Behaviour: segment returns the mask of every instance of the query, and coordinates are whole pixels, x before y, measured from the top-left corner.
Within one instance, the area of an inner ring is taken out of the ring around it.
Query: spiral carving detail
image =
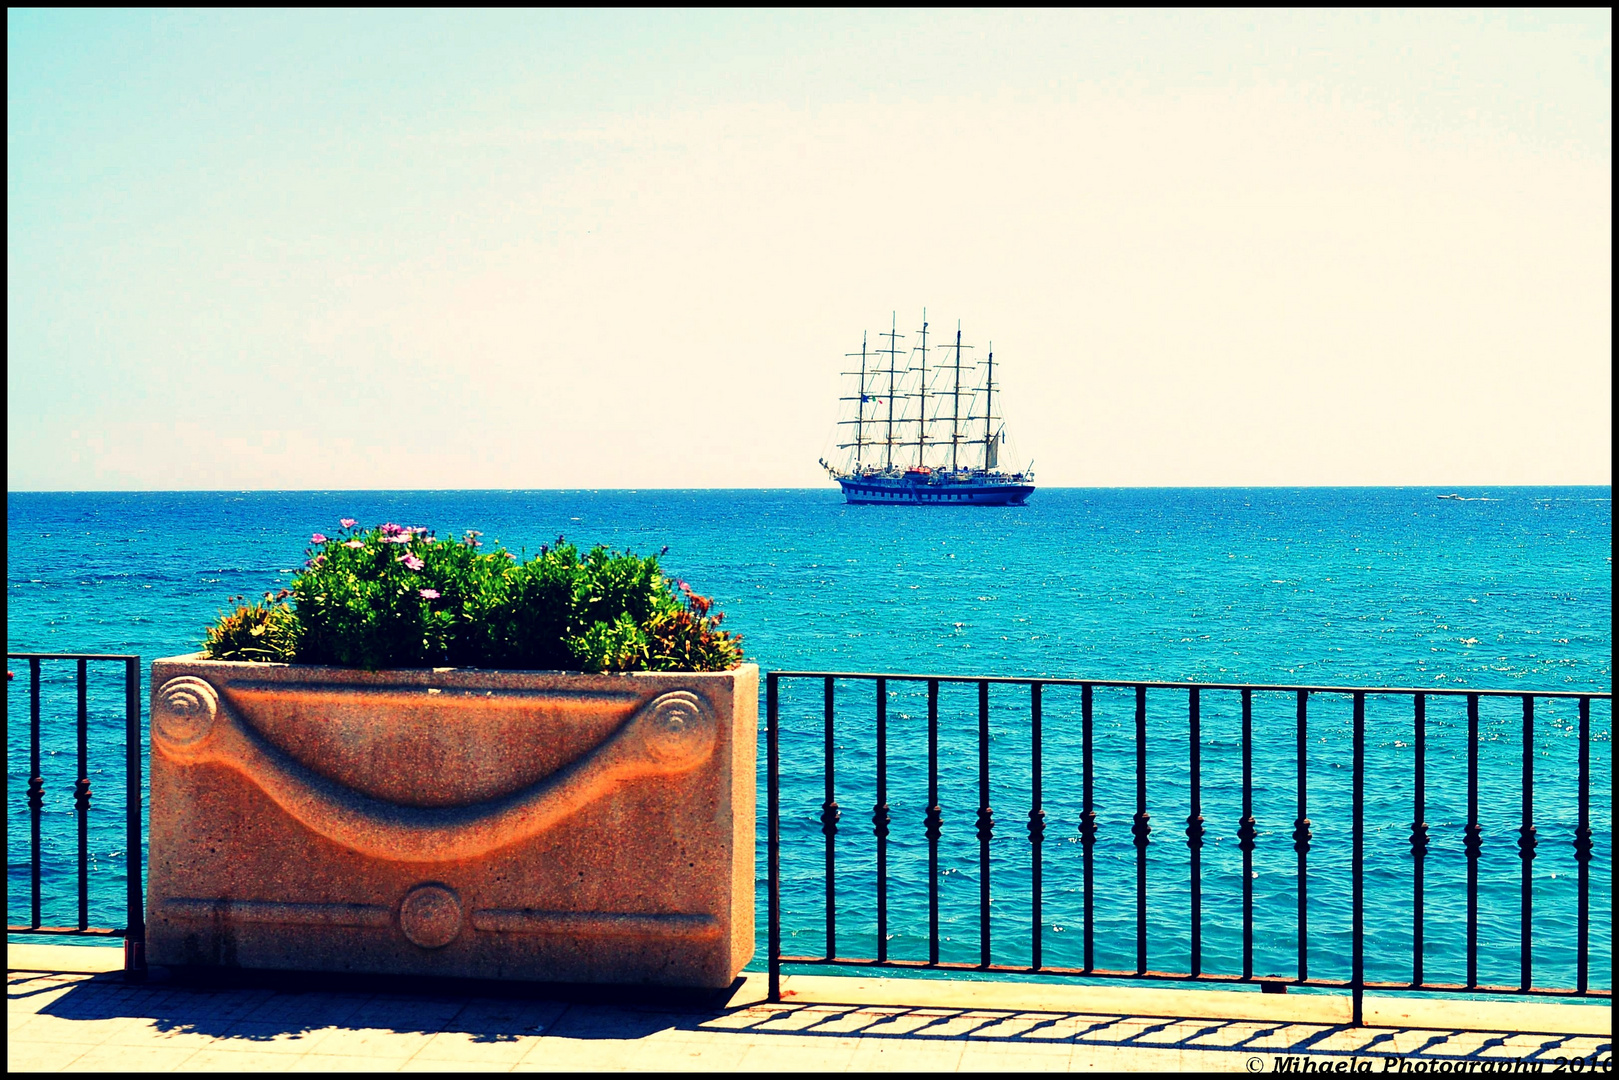
[[[200,744],[211,734],[219,709],[219,698],[213,687],[205,680],[191,676],[182,676],[167,681],[157,693],[152,716],[152,732],[159,741],[177,747],[191,747]]]

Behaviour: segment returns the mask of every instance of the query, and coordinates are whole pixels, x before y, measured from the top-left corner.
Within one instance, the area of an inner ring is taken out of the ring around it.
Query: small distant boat
[[[1032,464],[1020,471],[1002,471],[998,454],[1005,441],[1005,428],[995,410],[994,353],[989,352],[981,384],[963,386],[962,373],[977,366],[962,363],[963,346],[959,325],[953,343],[933,347],[944,353],[944,362],[929,365],[928,326],[924,312],[919,342],[902,368],[897,323],[883,336],[889,339],[888,347],[869,354],[863,338],[858,371],[844,373],[859,379],[847,401],[854,402],[853,415],[838,422],[853,428],[853,440],[838,445],[853,452],[841,469],[821,460],[820,465],[839,483],[848,503],[886,504],[1022,506],[1034,489]],[[886,368],[873,362],[886,355]]]
[[[1461,501],[1466,501],[1463,497],[1456,493],[1450,493],[1448,494],[1440,494],[1435,497],[1439,499],[1445,499]]]

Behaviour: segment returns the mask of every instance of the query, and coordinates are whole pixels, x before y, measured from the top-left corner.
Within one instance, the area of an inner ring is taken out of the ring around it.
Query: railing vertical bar
[[[31,926],[42,926],[40,865],[42,856],[41,823],[43,799],[43,779],[41,773],[40,701],[41,697],[41,680],[40,659],[30,657],[30,776],[28,788],[28,800],[31,816]]]
[[[125,936],[124,979],[129,982],[144,981],[147,971],[144,944],[144,894],[142,870],[144,864],[141,806],[142,747],[141,730],[140,666],[139,657],[130,657],[125,661],[126,749],[126,883],[127,925]]]
[[[1084,971],[1088,972],[1094,970],[1094,921],[1093,850],[1096,834],[1095,813],[1093,799],[1093,746],[1092,729],[1093,707],[1093,686],[1087,683],[1082,685],[1082,811],[1080,824],[1083,858],[1083,889],[1084,911],[1083,933]]]
[[[1042,803],[1042,685],[1035,681],[1031,686],[1031,809],[1029,815],[1029,833],[1031,848],[1031,970],[1039,971],[1042,966],[1043,923],[1042,908],[1042,847],[1046,816]]]
[[[1578,824],[1575,833],[1574,845],[1578,867],[1577,958],[1577,993],[1586,994],[1588,987],[1589,937],[1589,865],[1593,846],[1589,817],[1590,777],[1590,698],[1580,697],[1579,706]]]
[[[781,974],[780,833],[779,729],[778,675],[769,672],[766,681],[767,758],[767,863],[768,885],[768,1000],[775,1003],[781,1000]]]
[[[1522,698],[1523,731],[1522,738],[1522,819],[1519,843],[1521,864],[1520,947],[1520,990],[1527,993],[1532,985],[1532,863],[1536,853],[1536,830],[1533,822],[1534,696],[1526,693]]]
[[[887,680],[879,677],[876,681],[876,802],[873,809],[873,827],[876,840],[877,908],[877,958],[879,962],[887,961],[887,894],[888,890],[887,869],[887,841],[890,817],[887,794],[886,757],[887,727]]]
[[[1466,987],[1471,988],[1477,986],[1478,906],[1478,865],[1482,843],[1478,812],[1479,786],[1478,749],[1479,695],[1470,693],[1467,697],[1468,721],[1468,822],[1464,835],[1464,844],[1468,861],[1467,882],[1467,965]]]
[[[89,928],[88,843],[89,780],[88,775],[88,661],[80,658],[77,662],[77,754],[78,774],[74,789],[77,823],[78,885],[78,930],[85,930]]]
[[[1136,869],[1136,938],[1137,972],[1144,973],[1147,969],[1147,879],[1146,852],[1150,830],[1149,819],[1146,808],[1146,686],[1137,684],[1136,693],[1135,730],[1136,734],[1136,811],[1133,827],[1137,852]]]
[[[1424,931],[1424,900],[1425,860],[1428,844],[1428,829],[1425,819],[1426,744],[1425,694],[1414,694],[1414,785],[1412,834],[1411,839],[1413,862],[1413,901],[1412,910],[1413,928],[1412,987],[1421,987],[1424,981],[1425,936]]]
[[[1187,820],[1187,841],[1190,851],[1190,974],[1197,976],[1201,974],[1202,952],[1201,927],[1201,850],[1204,832],[1204,820],[1201,814],[1200,727],[1200,690],[1194,687],[1190,689],[1188,702],[1190,810]]]
[[[824,797],[821,818],[824,841],[826,916],[826,959],[836,958],[836,894],[835,871],[835,838],[840,812],[835,796],[834,761],[834,678],[827,675],[824,679]]]
[[[978,684],[978,712],[979,790],[978,835],[980,846],[980,965],[987,969],[991,963],[991,935],[990,912],[991,887],[990,876],[990,844],[993,827],[993,818],[990,802],[989,726],[988,682],[980,680]]]
[[[937,679],[928,679],[928,807],[925,819],[926,834],[929,848],[929,964],[940,963],[940,913],[938,845],[942,830],[942,810],[939,804],[938,777],[938,713],[939,683]]]
[[[1252,691],[1246,688],[1241,691],[1242,815],[1238,830],[1239,844],[1243,860],[1242,878],[1243,892],[1243,979],[1253,978],[1253,882],[1252,857],[1257,833],[1252,810]]]
[[[1297,861],[1297,980],[1301,983],[1308,981],[1308,891],[1307,863],[1312,835],[1307,803],[1307,712],[1308,690],[1297,690],[1296,697],[1297,813],[1293,835]]]
[[[1363,1022],[1364,964],[1364,883],[1363,879],[1364,807],[1364,745],[1365,693],[1357,690],[1353,697],[1353,813],[1352,836],[1352,1023],[1359,1027]]]

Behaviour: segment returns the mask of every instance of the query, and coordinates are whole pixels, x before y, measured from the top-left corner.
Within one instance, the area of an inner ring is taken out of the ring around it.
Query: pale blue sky
[[[9,489],[815,486],[836,412],[842,356],[898,309],[902,331],[929,317],[997,347],[1010,433],[1045,485],[1611,482],[1611,12],[1407,12],[46,12],[8,11],[8,485]]]

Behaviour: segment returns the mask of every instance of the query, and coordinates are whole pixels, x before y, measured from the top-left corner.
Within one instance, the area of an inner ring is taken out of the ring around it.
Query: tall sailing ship
[[[854,393],[840,399],[855,404],[850,417],[838,420],[840,434],[853,440],[836,443],[839,449],[850,451],[841,469],[823,459],[818,463],[839,483],[849,504],[1022,505],[1034,490],[1032,464],[1019,472],[1002,471],[998,462],[1007,434],[996,409],[995,359],[991,343],[980,383],[971,377],[979,365],[962,360],[973,348],[963,344],[959,322],[954,341],[933,346],[945,362],[929,365],[928,326],[925,310],[918,341],[910,350],[901,350],[896,315],[888,332],[878,335],[888,341],[887,347],[869,352],[864,334],[860,352],[846,355],[859,358],[859,370],[842,373],[855,379]],[[902,367],[898,357],[908,356]]]

